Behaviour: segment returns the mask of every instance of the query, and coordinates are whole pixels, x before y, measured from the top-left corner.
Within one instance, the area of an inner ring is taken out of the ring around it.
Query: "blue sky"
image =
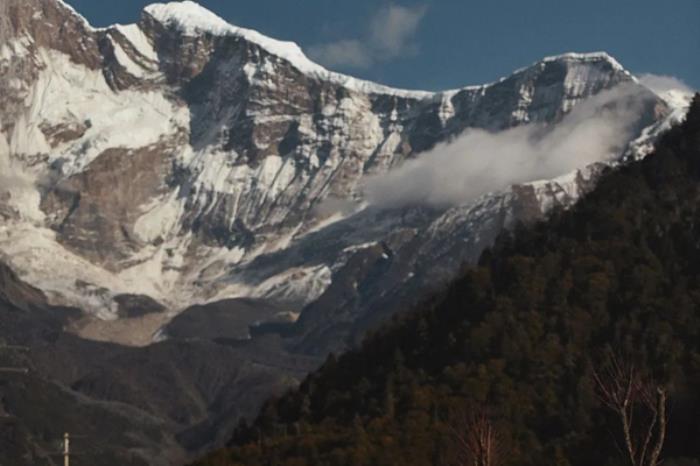
[[[580,52],[606,50],[632,72],[675,76],[696,89],[700,89],[700,0],[589,0],[585,2],[566,0],[412,0],[388,2],[381,0],[200,0],[199,3],[236,25],[255,29],[274,38],[296,41],[314,59],[333,69],[394,86],[416,89],[436,90],[490,82],[544,56],[573,51]],[[91,0],[66,0],[97,26],[137,21],[143,7],[152,2],[140,0],[125,0],[106,2]]]

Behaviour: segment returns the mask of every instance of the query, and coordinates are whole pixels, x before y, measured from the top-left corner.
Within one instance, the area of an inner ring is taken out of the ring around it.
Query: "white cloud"
[[[688,93],[693,92],[693,89],[688,85],[678,78],[668,75],[658,75],[647,73],[639,76],[639,82],[659,95],[671,91],[676,90]]]
[[[310,57],[318,62],[330,67],[341,66],[347,66],[355,68],[367,68],[372,64],[373,60],[364,45],[358,40],[348,39],[322,45],[311,46],[307,51]]]
[[[664,100],[673,108],[686,108],[690,105],[695,91],[688,85],[679,79],[675,77],[667,75],[643,74],[638,77],[641,84],[648,88]]]
[[[413,53],[417,50],[413,39],[420,23],[428,9],[424,6],[408,7],[392,5],[383,9],[372,19],[370,29],[370,45],[375,48],[377,53],[391,58]]]
[[[377,62],[415,54],[418,48],[414,38],[421,21],[428,9],[424,6],[404,6],[392,4],[381,8],[370,20],[366,33],[360,38],[351,38],[329,43],[313,45],[307,49],[309,56],[313,59],[327,66],[344,66],[356,68],[366,68]]]
[[[468,130],[451,143],[438,145],[435,149],[407,162],[392,172],[370,178],[365,189],[369,202],[375,206],[392,208],[408,205],[424,204],[442,207],[467,203],[486,193],[502,190],[511,185],[543,179],[551,179],[596,162],[607,160],[620,154],[632,134],[632,130],[641,113],[640,100],[634,86],[623,85],[593,97],[578,105],[556,125],[550,127],[532,124],[493,133],[478,129]]]

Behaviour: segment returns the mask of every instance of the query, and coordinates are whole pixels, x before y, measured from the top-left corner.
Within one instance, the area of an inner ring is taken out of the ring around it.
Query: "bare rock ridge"
[[[386,210],[368,204],[362,187],[370,177],[381,175],[474,128],[497,132],[533,123],[552,129],[583,101],[624,85],[634,89],[639,106],[634,139],[649,127],[660,128],[674,113],[663,99],[649,91],[607,53],[569,54],[547,58],[491,84],[438,92],[397,90],[328,71],[307,59],[298,46],[230,25],[192,1],[147,6],[138,24],[93,28],[80,15],[60,0],[0,0],[3,25],[0,38],[0,98],[3,102],[0,120],[0,251],[23,278],[44,291],[52,303],[76,305],[108,320],[121,316],[118,295],[148,296],[175,313],[191,305],[233,298],[265,298],[302,315],[300,326],[323,320],[332,327],[331,311],[345,324],[407,292],[406,282],[420,280],[409,289],[424,289],[426,272],[445,278],[463,261],[474,260],[501,229],[521,220],[540,218],[551,207],[571,205],[586,188],[597,169],[589,168],[557,180],[511,188],[503,185],[495,194],[447,208],[417,206]],[[620,157],[642,149],[654,133],[648,129],[644,139],[620,148]],[[340,200],[344,208],[328,208]]]

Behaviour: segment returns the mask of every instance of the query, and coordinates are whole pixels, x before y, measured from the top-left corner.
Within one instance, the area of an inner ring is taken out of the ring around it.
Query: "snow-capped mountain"
[[[572,205],[594,180],[598,165],[584,168],[556,179],[503,187],[474,201],[447,207],[422,206],[382,209],[367,204],[363,184],[474,128],[497,132],[531,123],[553,128],[584,100],[623,85],[633,89],[639,106],[634,135],[617,156],[639,155],[662,127],[683,113],[644,87],[614,59],[605,53],[569,54],[547,58],[494,83],[435,93],[394,89],[328,71],[307,59],[298,46],[230,25],[192,1],[147,6],[139,23],[96,29],[61,0],[0,0],[0,252],[25,280],[47,292],[54,303],[76,305],[107,319],[116,318],[123,295],[148,296],[175,313],[190,305],[235,297],[267,298],[302,313],[299,323],[306,349],[325,347],[354,324],[359,332],[393,306],[437,280],[447,279],[463,261],[473,261],[504,227],[543,216],[551,207]]]

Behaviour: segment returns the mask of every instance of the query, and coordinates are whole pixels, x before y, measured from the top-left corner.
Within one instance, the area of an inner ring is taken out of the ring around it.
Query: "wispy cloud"
[[[346,66],[354,68],[366,68],[372,65],[374,59],[365,46],[360,40],[352,39],[347,39],[326,44],[313,46],[308,49],[309,56],[316,61],[326,66],[332,67],[339,66]]]
[[[465,204],[486,193],[502,190],[511,185],[560,176],[582,167],[619,155],[632,135],[632,131],[641,113],[641,100],[636,87],[624,85],[593,97],[578,105],[563,120],[553,127],[531,124],[495,133],[477,129],[469,130],[452,143],[439,145],[433,150],[407,162],[392,172],[371,178],[366,185],[367,198],[372,205],[389,208],[411,205],[429,205],[441,207]]]
[[[392,5],[382,9],[371,21],[369,45],[374,48],[380,58],[392,58],[417,52],[417,47],[413,40],[419,25],[427,10],[425,6],[406,7],[397,5]]]
[[[419,26],[427,10],[426,6],[405,6],[392,4],[379,9],[369,22],[366,31],[361,37],[345,39],[329,43],[313,45],[307,49],[309,56],[324,65],[331,67],[342,66],[354,68],[366,68],[377,62],[389,60],[404,56],[409,56],[417,52],[418,47],[414,39]]]
[[[658,94],[661,94],[669,91],[676,90],[689,93],[694,91],[690,86],[678,78],[668,75],[659,75],[648,73],[639,75],[639,81],[647,87]]]

